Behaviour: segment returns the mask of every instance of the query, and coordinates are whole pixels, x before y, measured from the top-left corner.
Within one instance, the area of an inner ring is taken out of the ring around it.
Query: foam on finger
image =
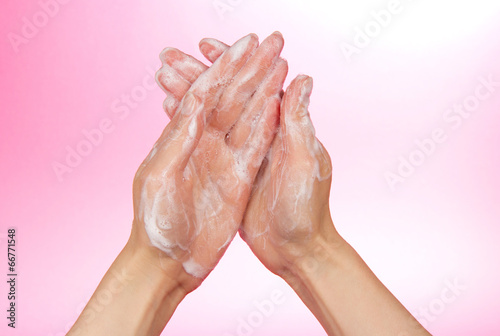
[[[199,47],[200,51],[210,62],[214,63],[220,55],[229,48],[229,46],[222,42],[218,40],[210,38],[205,38],[200,41]]]

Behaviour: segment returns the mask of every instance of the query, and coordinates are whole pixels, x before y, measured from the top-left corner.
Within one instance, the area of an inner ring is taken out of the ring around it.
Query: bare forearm
[[[72,336],[87,335],[159,335],[172,315],[177,306],[186,295],[186,291],[175,279],[178,266],[165,260],[163,267],[155,265],[146,251],[137,249],[129,242],[116,259],[104,277],[87,305],[68,335]]]
[[[324,327],[328,334],[337,336],[344,335],[350,336],[365,335],[401,336],[430,335],[377,278],[352,247],[339,236],[332,240],[322,237],[317,240],[311,254],[297,261],[293,270],[287,276],[285,280],[290,284]]]

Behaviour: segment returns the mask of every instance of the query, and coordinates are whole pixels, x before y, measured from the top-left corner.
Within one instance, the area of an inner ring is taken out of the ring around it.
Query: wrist
[[[142,236],[133,233],[122,252],[135,264],[138,271],[149,275],[154,278],[156,282],[163,283],[165,287],[179,290],[187,294],[197,288],[202,283],[202,279],[194,277],[186,272],[181,262],[170,257],[165,253],[152,245]]]
[[[320,237],[315,241],[316,247],[307,255],[302,258],[298,258],[284,279],[295,291],[323,326],[329,335],[367,335],[429,335],[426,331],[380,281],[351,246],[337,234],[337,238],[327,237]]]
[[[159,256],[155,259],[150,250],[140,247],[136,247],[127,243],[115,262],[117,267],[116,270],[125,276],[128,282],[124,291],[129,298],[127,301],[134,305],[129,309],[133,310],[137,318],[137,325],[134,321],[135,328],[131,325],[130,330],[135,330],[134,335],[160,335],[162,331],[180,302],[184,299],[188,292],[181,281],[182,277],[178,266],[175,262]],[[158,265],[156,261],[162,262]]]
[[[132,238],[126,245],[115,260],[103,278],[86,307],[68,335],[107,335],[111,334],[130,335],[159,335],[172,315],[178,305],[188,293],[180,280],[178,266],[172,262],[167,262],[161,267],[155,264],[155,260],[149,250],[137,245]]]
[[[325,270],[339,267],[344,263],[342,262],[350,253],[351,247],[336,231],[330,216],[328,215],[323,220],[316,234],[309,239],[300,249],[300,253],[297,253],[288,264],[286,271],[283,275],[284,280],[286,281],[296,290],[300,287],[306,286],[311,280],[320,276]]]

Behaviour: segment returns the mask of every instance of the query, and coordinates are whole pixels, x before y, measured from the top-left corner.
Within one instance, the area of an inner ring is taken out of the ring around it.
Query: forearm
[[[172,315],[177,306],[188,292],[176,280],[179,265],[174,261],[163,260],[162,265],[155,265],[155,260],[160,260],[159,258],[151,259],[150,252],[143,248],[137,248],[130,241],[121,252],[105,275],[89,302],[68,335],[72,336],[83,335],[159,335]]]
[[[352,247],[339,236],[331,239],[322,236],[315,241],[315,248],[305,257],[299,259],[285,279],[294,289],[309,308],[318,319],[329,335],[346,335],[350,336],[361,335],[401,336],[430,335],[377,278]],[[330,220],[329,225],[333,226]]]

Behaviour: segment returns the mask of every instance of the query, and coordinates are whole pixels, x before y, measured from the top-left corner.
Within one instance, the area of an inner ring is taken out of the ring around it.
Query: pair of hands
[[[430,335],[377,278],[356,252],[335,230],[329,212],[329,192],[331,180],[331,166],[328,154],[316,138],[307,109],[313,81],[307,76],[296,77],[283,95],[282,88],[287,72],[287,63],[279,57],[284,43],[281,34],[275,32],[259,45],[256,35],[248,35],[229,47],[218,41],[207,39],[200,43],[201,52],[214,64],[209,68],[191,57],[175,49],[166,49],[161,56],[163,64],[157,75],[158,81],[167,94],[165,110],[172,119],[139,169],[134,180],[134,221],[130,239],[113,263],[68,335],[159,335],[186,294],[198,287],[218,262],[238,231],[256,255],[266,267],[283,278],[294,290],[323,326],[328,335],[421,336]]]
[[[175,49],[167,48],[161,53],[162,67],[157,74],[157,81],[167,94],[164,107],[171,120],[136,174],[134,181],[134,221],[132,234],[145,246],[161,250],[158,258],[182,265],[182,285],[189,290],[195,289],[216,265],[238,231],[254,253],[268,269],[279,275],[289,272],[296,260],[313,250],[316,237],[334,229],[330,222],[329,195],[331,180],[331,165],[329,156],[315,135],[308,111],[309,98],[312,90],[312,78],[302,75],[294,79],[283,94],[282,88],[288,71],[287,62],[280,57],[284,42],[281,34],[276,32],[265,39],[259,46],[257,35],[251,34],[239,40],[231,47],[212,39],[205,39],[200,42],[200,50],[213,65],[209,68],[199,61]]]

